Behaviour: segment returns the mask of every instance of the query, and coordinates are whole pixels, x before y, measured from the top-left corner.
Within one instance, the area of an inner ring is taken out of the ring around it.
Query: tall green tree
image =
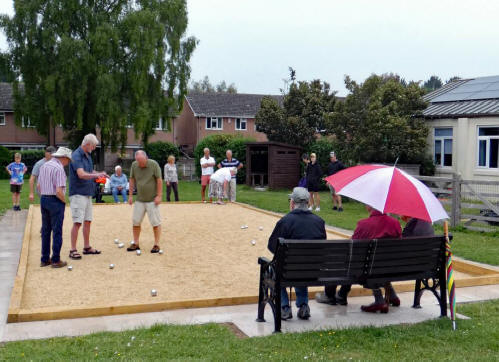
[[[325,120],[328,113],[332,112],[336,101],[335,92],[331,90],[329,84],[319,80],[295,82],[293,81],[289,87],[289,91],[284,97],[282,108],[273,97],[263,97],[260,109],[256,115],[256,124],[259,131],[264,132],[270,141],[284,142],[301,146],[306,147],[316,140],[316,133],[328,134]]]
[[[334,134],[341,149],[343,159],[351,163],[364,162],[394,162],[398,157],[400,162],[421,162],[425,156],[428,131],[423,119],[418,117],[428,104],[421,98],[425,91],[415,82],[410,82],[406,85],[392,77],[388,78],[376,75],[372,75],[360,84],[345,76],[345,85],[350,93],[343,102],[337,102],[334,111],[327,116],[327,125],[329,133]]]
[[[234,83],[230,83],[228,86],[224,79],[219,83],[215,85],[211,83],[208,76],[205,76],[202,80],[196,81],[192,81],[192,82],[189,88],[189,93],[229,93],[233,94],[237,93],[237,89]]]
[[[443,83],[440,77],[436,76],[437,75],[432,75],[428,80],[424,82],[423,87],[424,88],[426,92],[430,92],[440,88],[442,87]]]
[[[13,71],[10,57],[8,53],[0,52],[0,82],[13,82],[15,78],[15,72]]]
[[[185,0],[14,0],[14,16],[1,15],[0,22],[9,42],[13,66],[17,76],[14,82],[16,119],[19,124],[26,116],[41,134],[46,134],[50,126],[59,124],[67,131],[72,144],[78,144],[83,133],[100,131],[102,147],[109,146],[114,150],[126,143],[126,127],[130,124],[145,145],[159,119],[169,120],[176,112],[180,111],[190,75],[189,61],[197,42],[195,38],[185,36],[188,20]]]

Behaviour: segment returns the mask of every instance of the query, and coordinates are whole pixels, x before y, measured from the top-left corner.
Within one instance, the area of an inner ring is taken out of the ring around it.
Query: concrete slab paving
[[[160,312],[61,320],[17,323],[6,324],[3,341],[10,341],[47,338],[65,336],[76,336],[105,331],[122,331],[151,326],[155,324],[171,324],[180,325],[233,322],[243,333],[250,337],[254,337],[271,335],[274,329],[272,315],[270,308],[266,308],[266,322],[260,323],[256,322],[257,305],[252,304],[223,307],[172,310]],[[411,306],[414,293],[400,293],[402,303],[401,307],[391,307],[389,314],[369,314],[361,312],[360,305],[372,303],[372,297],[363,297],[349,298],[349,306],[330,306],[310,301],[311,317],[309,321],[303,321],[296,318],[296,308],[293,307],[294,319],[282,323],[282,332],[289,333],[333,329],[373,326],[382,326],[398,324],[411,324],[421,322],[439,317],[439,307],[434,296],[429,293],[424,294],[421,303],[423,308],[415,310]],[[499,298],[499,285],[462,288],[458,289],[457,294],[458,302],[480,301]]]

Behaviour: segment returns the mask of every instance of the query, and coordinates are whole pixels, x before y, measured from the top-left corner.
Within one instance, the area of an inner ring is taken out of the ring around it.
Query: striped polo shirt
[[[236,167],[236,168],[240,165],[240,161],[239,161],[235,158],[233,158],[229,161],[228,159],[224,159],[224,160],[220,162],[221,166],[225,168],[226,167]],[[236,179],[236,175],[233,175],[232,178]]]
[[[62,187],[65,193],[66,183],[66,175],[63,167],[61,163],[58,158],[54,157],[41,166],[38,178],[38,185],[40,192],[42,196],[56,195],[56,191],[57,187]]]

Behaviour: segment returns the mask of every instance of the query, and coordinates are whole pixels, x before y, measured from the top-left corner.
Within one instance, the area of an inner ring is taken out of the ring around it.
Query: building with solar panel
[[[423,114],[430,129],[429,142],[434,160],[437,167],[437,174],[442,175],[458,172],[464,179],[485,180],[499,180],[499,76],[489,76],[476,78],[455,80],[424,96],[429,105]]]

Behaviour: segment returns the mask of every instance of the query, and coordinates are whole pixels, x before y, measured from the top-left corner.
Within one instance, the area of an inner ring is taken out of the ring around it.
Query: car
[[[113,194],[111,192],[110,179],[109,177],[106,181],[106,185],[105,183],[103,194],[105,195],[109,195]],[[127,195],[129,192],[129,182],[128,181],[126,185]],[[136,194],[136,188],[133,193],[134,194]]]

